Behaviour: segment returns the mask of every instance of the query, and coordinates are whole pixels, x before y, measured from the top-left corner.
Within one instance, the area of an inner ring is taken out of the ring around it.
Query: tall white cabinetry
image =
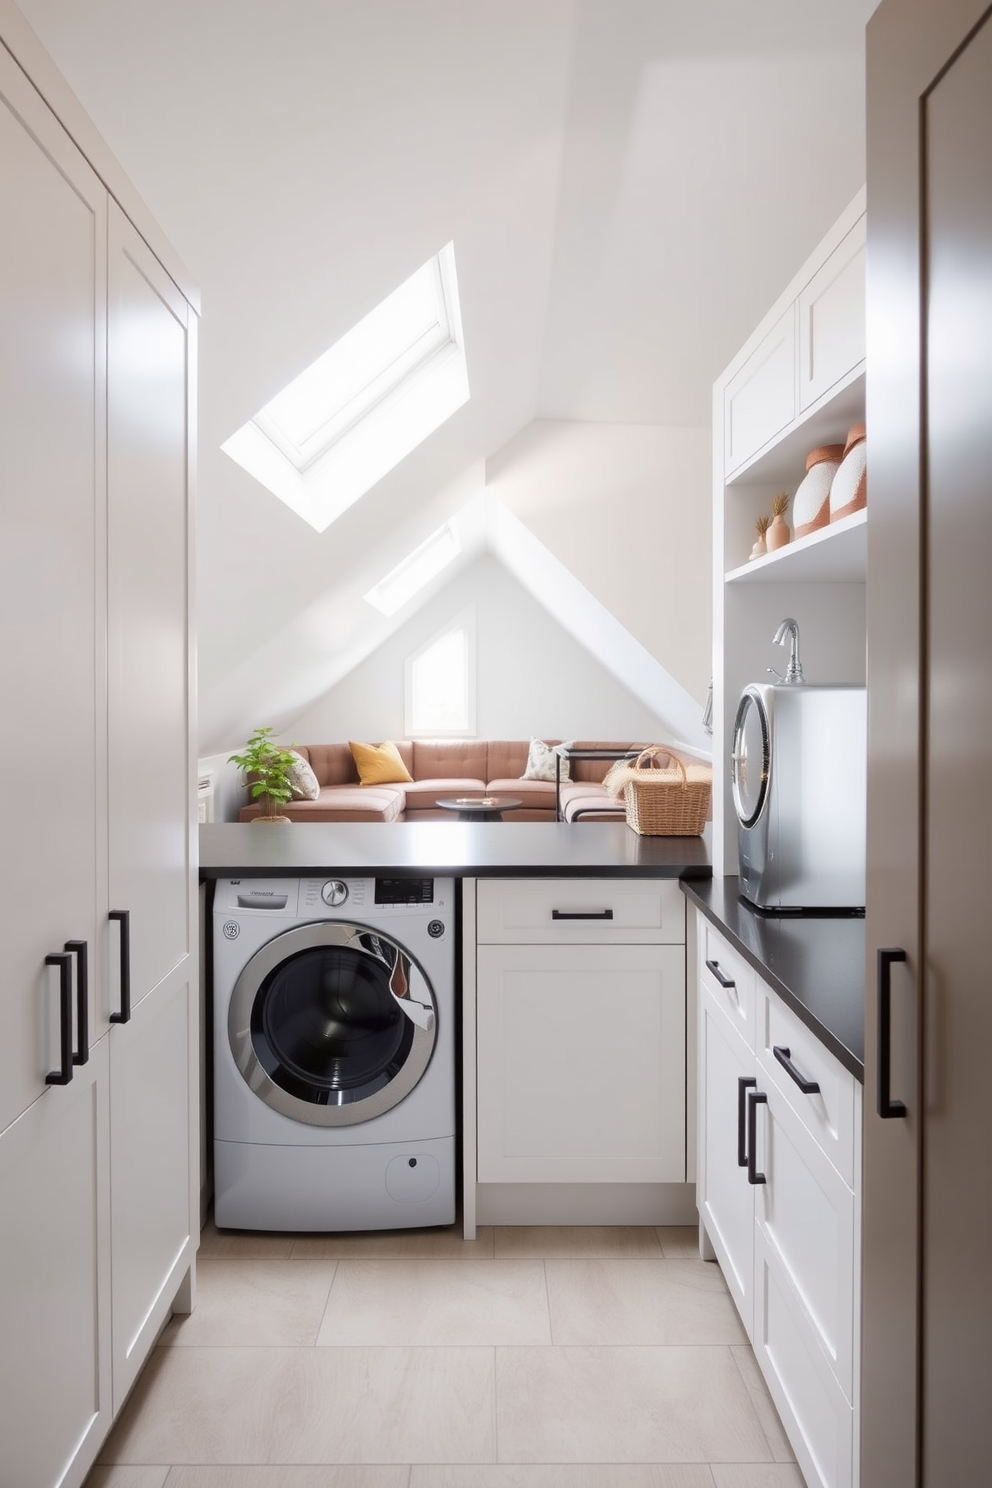
[[[768,668],[782,669],[783,654],[771,642],[780,619],[792,615],[800,625],[804,671],[809,683],[865,683],[866,512],[859,512],[751,562],[755,517],[770,512],[772,497],[781,491],[793,496],[805,474],[805,457],[814,447],[844,442],[849,427],[865,416],[865,194],[859,193],[714,386],[714,871],[738,872],[736,830],[728,768],[737,701],[748,682],[768,681]]]
[[[195,313],[107,187],[131,205],[117,169],[17,13],[0,5],[0,188],[4,197],[0,258],[0,497],[4,560],[0,672],[12,779],[4,810],[0,1032],[0,1430],[4,1480],[23,1488],[79,1485],[169,1310],[190,1305],[198,1214],[194,991],[194,915],[189,558]]]

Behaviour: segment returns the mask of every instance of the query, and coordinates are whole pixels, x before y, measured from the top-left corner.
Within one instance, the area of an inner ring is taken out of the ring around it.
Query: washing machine
[[[220,879],[214,897],[214,1117],[215,1221],[220,1228],[309,1231],[403,1228],[449,1224],[455,1219],[454,880],[434,878],[338,878],[333,877]]]

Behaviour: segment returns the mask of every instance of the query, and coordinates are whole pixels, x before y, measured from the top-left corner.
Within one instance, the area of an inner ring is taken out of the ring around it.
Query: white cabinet
[[[803,412],[864,363],[866,331],[865,289],[866,220],[863,214],[800,293],[798,300],[799,359],[799,406]]]
[[[856,1481],[857,1334],[860,1088],[855,1080],[701,916],[698,923],[699,963],[700,1124],[697,1186],[701,1224],[721,1265],[796,1456],[811,1488],[850,1488]],[[749,1003],[756,1009],[753,1024],[746,1013]]]
[[[193,926],[191,692],[188,556],[195,315],[42,96],[69,97],[23,22],[2,5],[0,19],[18,60],[0,43],[0,156],[5,228],[0,238],[0,433],[5,469],[0,491],[6,562],[0,612],[7,642],[0,657],[0,688],[24,735],[21,788],[9,792],[5,815],[0,1053],[0,1429],[4,1480],[23,1488],[79,1488],[168,1311],[191,1301],[198,1214],[195,1167],[196,1131]],[[48,959],[68,952],[73,984],[67,1020],[62,1017],[61,970]],[[63,1026],[71,1055],[64,1082],[54,1083]],[[89,160],[110,160],[87,126]]]
[[[765,331],[743,365],[732,377],[724,390],[724,468],[733,471],[742,466],[795,419],[797,408],[796,365],[796,307],[791,303],[769,330]]]
[[[476,1198],[483,1223],[685,1223],[693,1212],[692,1187],[687,1180],[685,903],[675,880],[569,878],[485,879],[464,885],[465,1186],[467,1234],[474,1224]]]

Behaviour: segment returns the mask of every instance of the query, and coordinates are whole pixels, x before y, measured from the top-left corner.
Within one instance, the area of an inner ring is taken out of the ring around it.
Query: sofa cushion
[[[489,775],[487,742],[482,739],[456,740],[414,741],[412,747],[413,761],[411,770],[414,780],[447,781],[459,778],[486,781]]]
[[[438,798],[478,793],[484,794],[487,788],[484,779],[468,777],[452,777],[412,782],[404,787],[407,813],[436,807]]]
[[[565,782],[569,777],[569,762],[557,755],[554,749],[542,740],[531,737],[525,768],[521,774],[521,779],[555,782],[560,773],[560,779]]]
[[[412,777],[395,744],[388,740],[378,747],[349,740],[349,747],[354,758],[362,786],[369,786],[410,782]]]
[[[320,786],[316,776],[308,761],[296,749],[289,752],[295,755],[295,760],[287,772],[293,800],[315,800],[319,797]]]
[[[555,805],[555,786],[553,781],[529,780],[518,777],[497,778],[489,780],[485,788],[488,794],[514,797],[524,801],[523,809],[531,810],[535,809],[550,810],[553,816]],[[513,819],[524,819],[515,812]]]
[[[403,786],[363,787],[356,785],[324,787],[315,801],[291,801],[280,812],[295,822],[388,822],[397,820],[404,808]],[[240,809],[239,821],[249,821],[260,813],[259,807],[250,806]]]

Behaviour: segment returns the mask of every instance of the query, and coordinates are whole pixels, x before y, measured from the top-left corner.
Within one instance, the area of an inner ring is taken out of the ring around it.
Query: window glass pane
[[[464,630],[460,628],[448,632],[414,659],[411,670],[411,715],[414,732],[459,732],[467,730],[467,638]]]

